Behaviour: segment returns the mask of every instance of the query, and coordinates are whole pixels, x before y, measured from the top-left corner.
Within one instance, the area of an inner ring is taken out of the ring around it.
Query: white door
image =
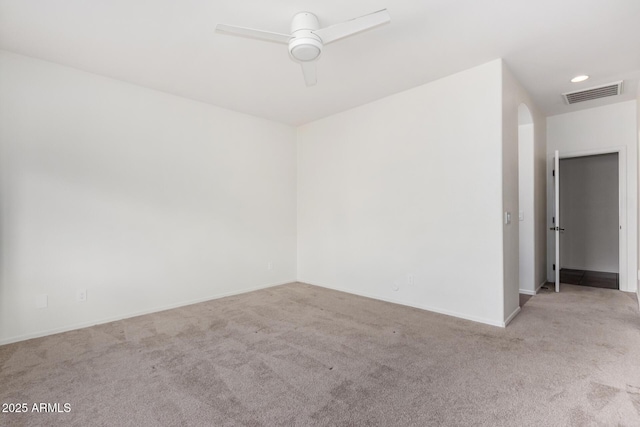
[[[562,229],[560,226],[560,185],[559,187],[560,179],[560,169],[559,152],[556,150],[554,154],[554,194],[555,198],[554,209],[554,223],[552,229],[554,230],[555,240],[555,291],[559,293],[560,287],[560,233]]]

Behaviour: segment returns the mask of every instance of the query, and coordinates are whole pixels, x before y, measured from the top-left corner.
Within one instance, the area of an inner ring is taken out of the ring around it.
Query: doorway
[[[560,283],[615,289],[619,289],[620,261],[620,248],[619,163],[619,153],[610,153],[560,159],[561,178],[560,183],[560,216],[564,230],[560,232]]]

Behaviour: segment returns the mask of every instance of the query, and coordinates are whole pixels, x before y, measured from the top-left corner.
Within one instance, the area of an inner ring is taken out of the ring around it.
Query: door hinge
[[[552,176],[555,177],[555,170],[552,171]]]
[[[556,269],[556,266],[554,262],[553,267],[553,271],[557,270]]]
[[[555,217],[552,217],[552,223],[555,224]]]

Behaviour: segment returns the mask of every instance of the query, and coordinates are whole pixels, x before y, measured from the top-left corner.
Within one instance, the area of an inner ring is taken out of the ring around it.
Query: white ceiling
[[[502,57],[546,116],[636,98],[640,76],[640,0],[329,0],[321,1],[297,0],[247,1],[243,0],[0,0],[0,48],[258,116],[296,126]],[[288,33],[292,15],[302,10],[316,13],[323,27],[385,8],[390,11],[391,24],[327,45],[318,63],[318,85],[306,88],[299,65],[289,59],[286,45],[215,33],[215,24],[222,23]],[[622,79],[625,83],[623,96],[566,106],[559,94]],[[572,84],[569,79],[584,72],[592,77],[584,83]]]

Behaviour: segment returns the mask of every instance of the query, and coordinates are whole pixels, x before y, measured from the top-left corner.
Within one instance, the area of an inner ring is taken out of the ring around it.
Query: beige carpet
[[[509,328],[503,329],[301,284],[292,284],[113,323],[0,347],[0,403],[48,403],[70,404],[71,413],[0,414],[0,425],[199,425],[296,426],[316,425],[451,426],[455,425],[536,426],[640,425],[640,316],[635,295],[612,290],[564,285],[560,294],[546,291],[529,299]]]

